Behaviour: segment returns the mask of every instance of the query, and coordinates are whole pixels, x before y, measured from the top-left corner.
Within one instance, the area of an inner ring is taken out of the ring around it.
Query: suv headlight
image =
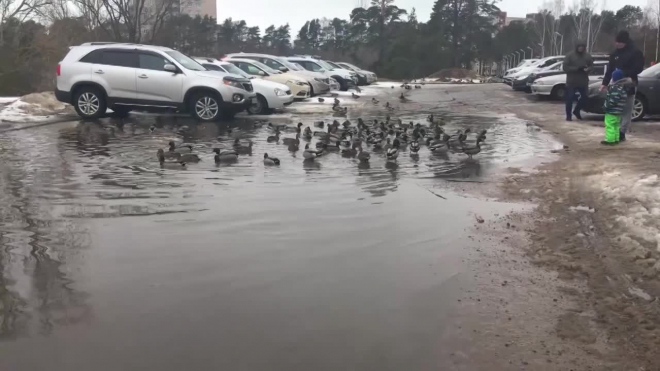
[[[228,76],[227,76],[223,78],[223,83],[226,85],[241,89],[245,89],[244,88],[241,82],[239,82],[232,78]]]
[[[315,81],[322,83],[324,83],[324,80],[321,78],[314,78]]]
[[[274,91],[275,95],[278,96],[287,96],[286,91],[282,90],[278,88],[275,88]]]
[[[352,76],[357,76],[357,73],[355,72],[350,72],[348,73]]]

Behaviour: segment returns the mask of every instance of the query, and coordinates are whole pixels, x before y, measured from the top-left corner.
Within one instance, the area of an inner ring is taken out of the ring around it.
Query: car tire
[[[635,98],[635,103],[634,101],[632,120],[635,121],[639,121],[643,119],[647,113],[648,111],[648,106],[646,100],[643,96],[637,95]],[[641,112],[636,116],[635,114],[636,112]]]
[[[314,96],[315,96],[313,85],[311,83],[309,84],[310,90],[309,94],[310,98]]]
[[[77,90],[74,96],[73,104],[75,109],[79,116],[85,119],[95,119],[105,115],[107,108],[106,98],[100,89],[92,86],[84,86]]]
[[[127,117],[132,110],[132,107],[128,106],[116,105],[112,107],[111,108],[117,118],[118,117]]]
[[[340,91],[348,91],[349,87],[348,83],[345,79],[337,77],[332,77],[339,83],[340,87]]]
[[[551,97],[556,100],[563,100],[565,99],[566,91],[566,87],[563,85],[558,85],[553,88],[551,92]]]
[[[269,107],[267,100],[261,95],[257,95],[257,97],[255,101],[255,104],[250,105],[247,110],[249,114],[258,115],[262,115],[271,113],[271,109]]]
[[[190,113],[196,120],[208,122],[217,120],[223,112],[221,112],[221,99],[218,95],[211,92],[201,92],[193,95],[190,100],[189,105]]]

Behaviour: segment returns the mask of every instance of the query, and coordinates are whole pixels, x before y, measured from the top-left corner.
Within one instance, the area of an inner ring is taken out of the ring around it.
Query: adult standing
[[[563,69],[566,73],[566,121],[572,121],[572,115],[575,115],[578,119],[582,119],[580,112],[586,101],[589,82],[589,72],[593,64],[593,58],[586,50],[586,43],[579,40],[576,44],[575,50],[567,54],[564,59],[563,65]],[[573,111],[573,104],[576,94],[580,95],[578,102]]]
[[[644,57],[642,52],[636,48],[627,31],[619,31],[615,38],[615,51],[609,56],[609,64],[600,89],[604,92],[611,80],[613,70],[620,69],[623,73],[624,77],[628,77],[632,79],[634,83],[627,92],[628,94],[627,101],[621,116],[620,135],[619,141],[626,141],[625,135],[631,124],[637,86],[638,84],[638,74],[644,69]]]

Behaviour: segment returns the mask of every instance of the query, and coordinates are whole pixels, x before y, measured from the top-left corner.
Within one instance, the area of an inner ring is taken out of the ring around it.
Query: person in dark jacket
[[[636,48],[627,31],[621,31],[616,35],[615,42],[616,50],[609,56],[609,64],[601,86],[601,90],[606,91],[612,77],[612,72],[618,69],[622,71],[624,76],[632,80],[635,84],[628,91],[628,96],[625,109],[621,115],[620,136],[620,141],[626,141],[625,135],[631,123],[636,91],[636,87],[638,83],[638,75],[644,68],[644,57],[642,52]]]
[[[566,121],[572,121],[572,115],[575,115],[578,119],[582,119],[580,111],[587,99],[587,92],[589,81],[589,73],[590,69],[593,65],[593,58],[586,50],[586,43],[582,41],[577,41],[575,50],[567,54],[564,59],[563,65],[563,69],[566,73]],[[580,96],[574,111],[572,106],[577,92]]]

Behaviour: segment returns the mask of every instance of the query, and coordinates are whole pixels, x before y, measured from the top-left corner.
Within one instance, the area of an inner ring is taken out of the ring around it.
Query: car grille
[[[248,83],[242,83],[243,86],[246,91],[251,92],[253,91],[253,87],[251,83],[247,82]]]

